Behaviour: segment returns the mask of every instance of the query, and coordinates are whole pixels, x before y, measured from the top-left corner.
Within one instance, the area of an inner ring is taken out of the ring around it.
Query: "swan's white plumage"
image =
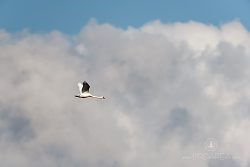
[[[83,84],[79,82],[78,81],[78,86],[80,94],[84,93],[82,91]]]
[[[85,80],[83,83],[78,82],[78,85],[77,83],[79,90],[80,95],[79,93],[79,95],[75,95],[75,97],[82,98],[93,97],[91,98],[105,99],[104,96],[96,96],[92,95],[89,91],[90,86],[89,85]]]

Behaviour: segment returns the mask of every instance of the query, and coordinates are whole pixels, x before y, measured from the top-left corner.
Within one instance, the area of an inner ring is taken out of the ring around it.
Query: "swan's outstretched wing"
[[[80,94],[84,92],[82,92],[83,84],[79,82],[78,85],[79,90]]]
[[[85,92],[89,92],[89,91],[90,86],[89,85],[85,80],[82,85],[82,93]]]

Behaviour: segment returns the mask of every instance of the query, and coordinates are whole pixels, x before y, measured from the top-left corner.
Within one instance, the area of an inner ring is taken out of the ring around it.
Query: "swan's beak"
[[[103,95],[103,99],[107,99],[104,97]]]

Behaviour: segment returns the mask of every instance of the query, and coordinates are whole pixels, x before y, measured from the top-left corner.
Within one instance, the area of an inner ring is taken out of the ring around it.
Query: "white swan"
[[[83,83],[78,83],[79,90],[80,94],[79,95],[75,95],[75,97],[82,98],[86,98],[90,97],[100,99],[105,99],[105,97],[103,96],[96,96],[92,95],[89,91],[90,86],[89,85],[85,80]]]

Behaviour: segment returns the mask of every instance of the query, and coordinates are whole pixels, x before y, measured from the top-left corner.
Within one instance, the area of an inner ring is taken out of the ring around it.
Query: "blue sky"
[[[185,22],[191,20],[218,25],[233,20],[239,20],[246,27],[250,29],[250,0],[125,0],[108,0],[104,1],[90,0],[65,0],[57,1],[45,0],[41,1],[27,0],[0,0],[0,28],[12,32],[19,31],[26,28],[33,32],[46,32],[56,30],[71,34],[78,33],[83,26],[92,18],[94,18],[100,23],[107,22],[119,27],[125,28],[128,26],[133,26],[138,27],[149,21],[158,19],[165,23],[178,22],[178,21]]]

